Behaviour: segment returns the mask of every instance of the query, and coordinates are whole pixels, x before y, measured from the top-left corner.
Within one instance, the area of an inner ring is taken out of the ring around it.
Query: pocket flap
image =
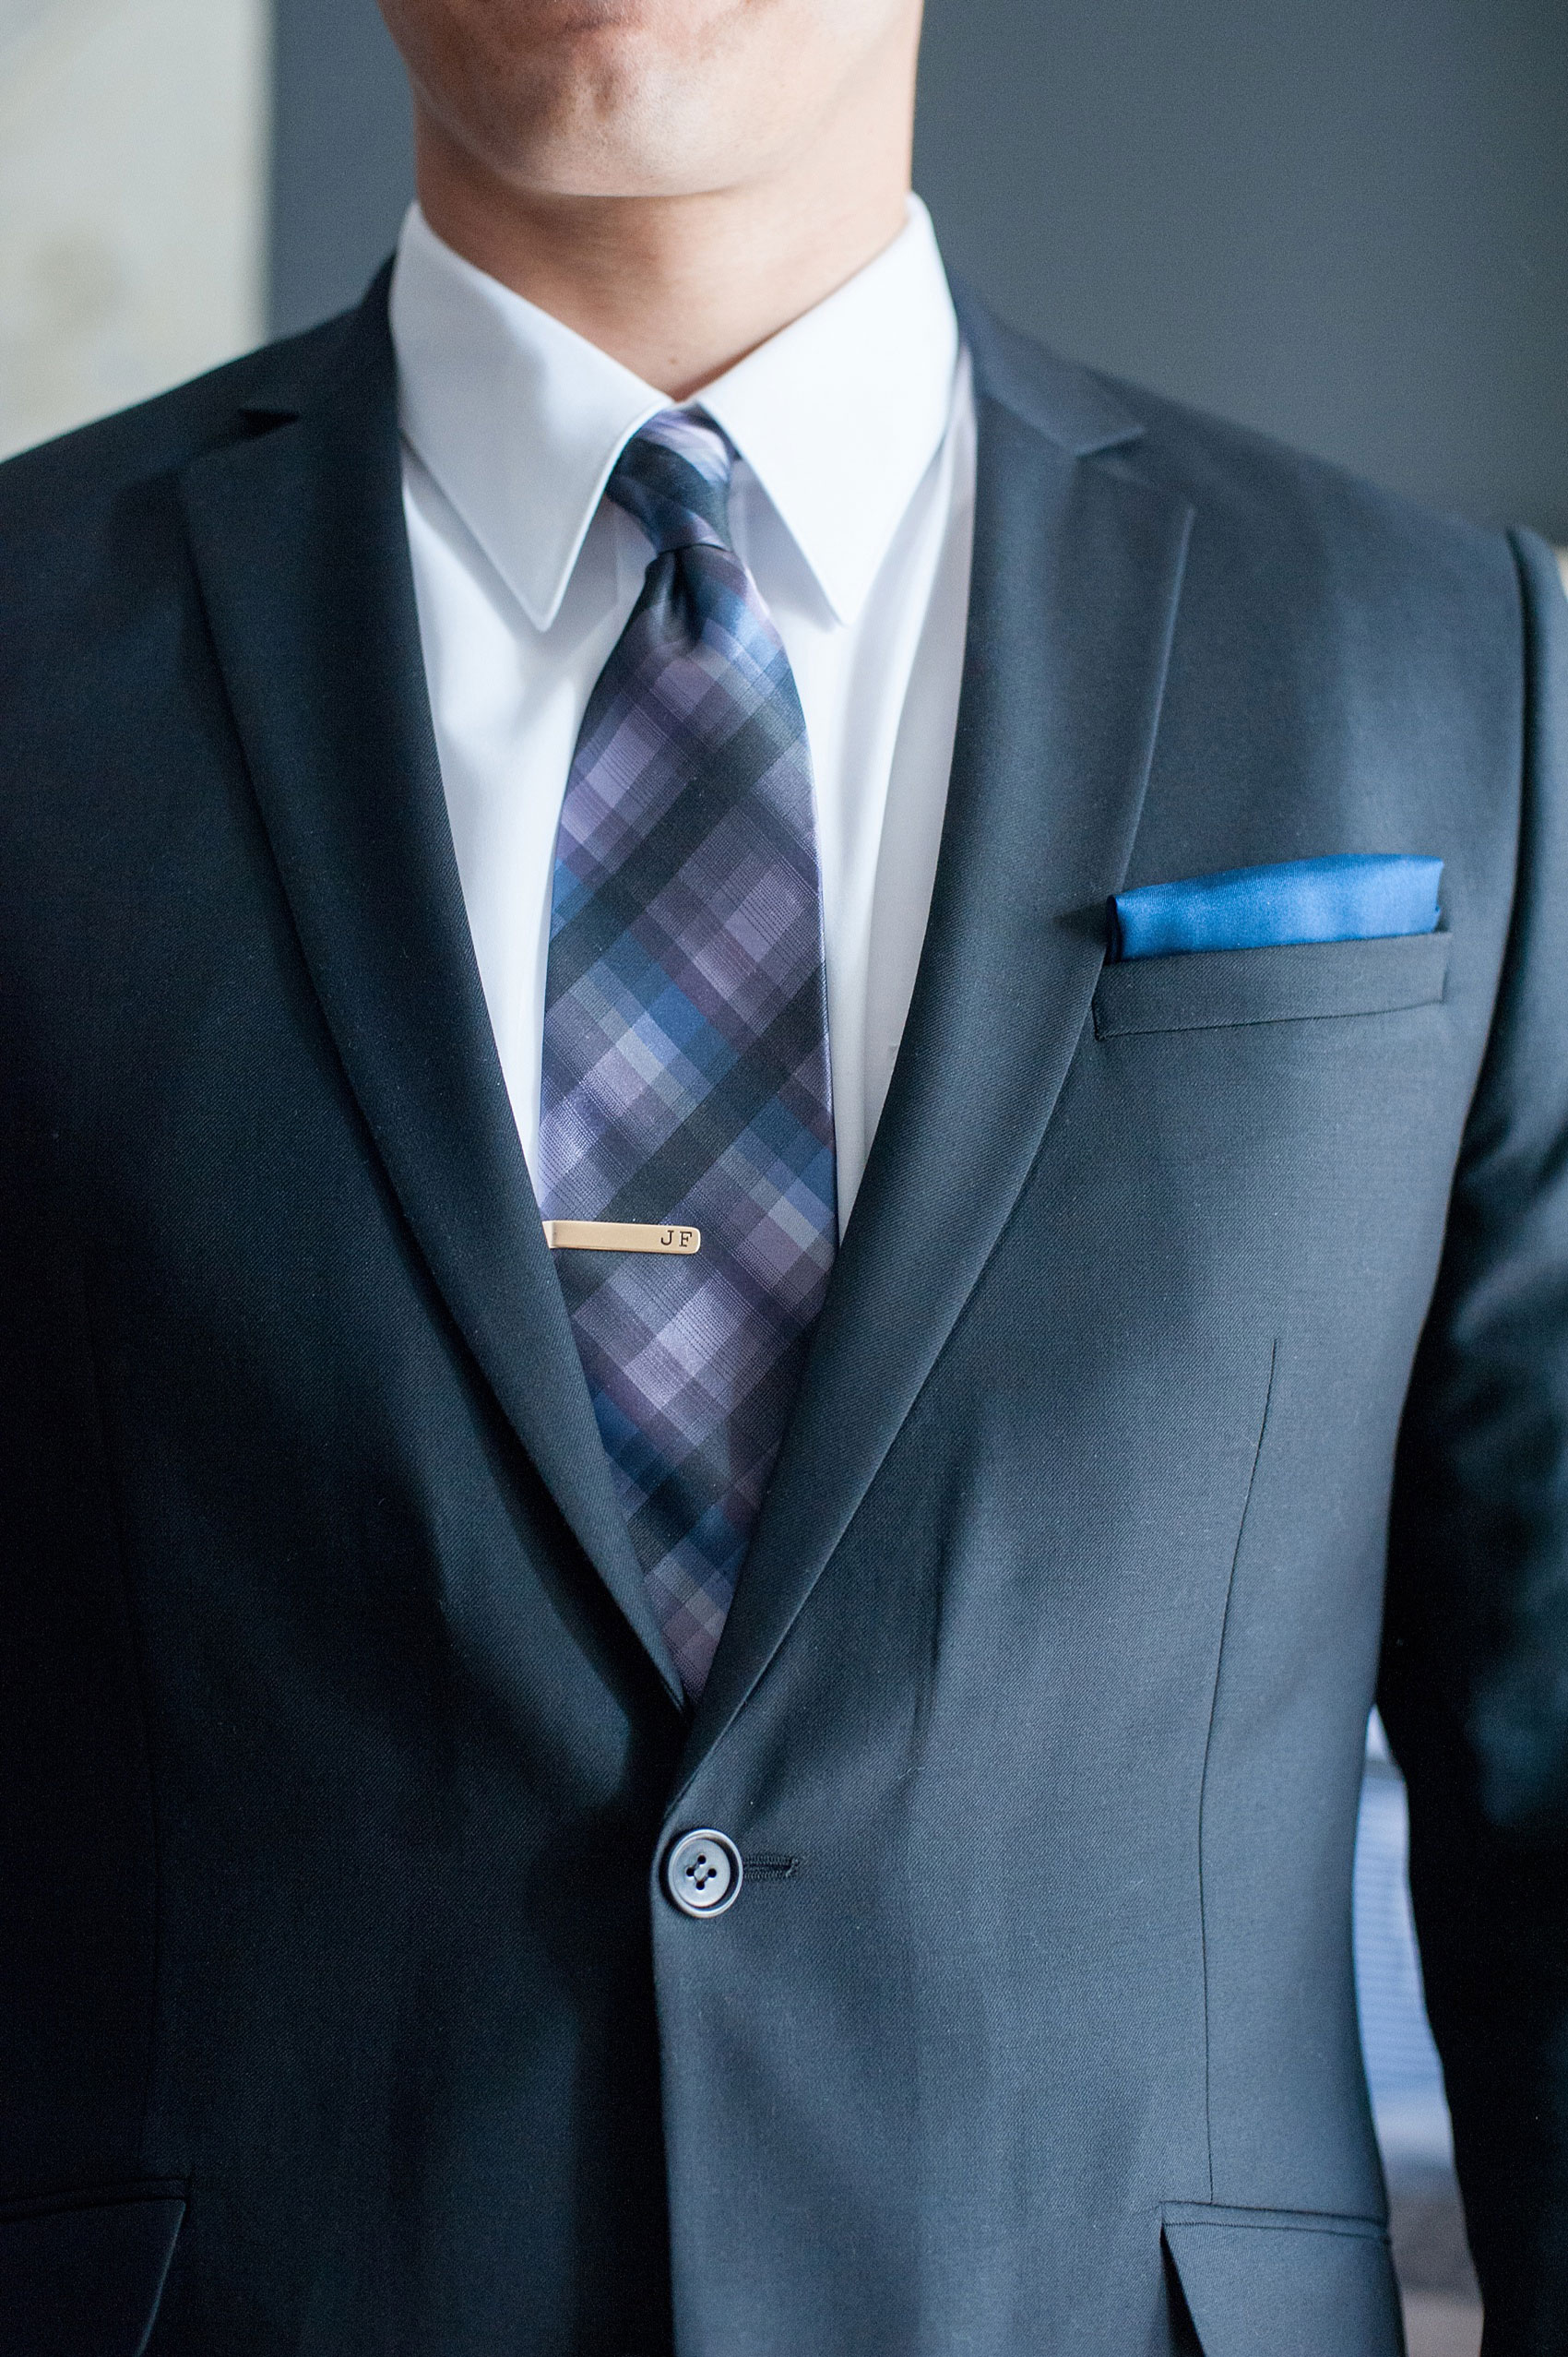
[[[1452,934],[1442,934],[1182,954],[1106,965],[1092,1000],[1095,1034],[1099,1039],[1139,1032],[1214,1029],[1241,1025],[1393,1012],[1443,1000]]]
[[[153,2325],[185,2205],[179,2194],[162,2193],[83,2199],[75,2206],[0,2217],[0,2304],[6,2357],[142,2357]]]
[[[1271,2357],[1332,2357],[1353,2351],[1356,2357],[1403,2357],[1404,2344],[1398,2297],[1386,2235],[1373,2220],[1318,2214],[1172,2204],[1164,2212],[1163,2232],[1205,2357],[1253,2357],[1265,2349]]]

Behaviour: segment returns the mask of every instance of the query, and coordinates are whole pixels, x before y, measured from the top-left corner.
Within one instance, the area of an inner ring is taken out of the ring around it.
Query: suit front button
[[[678,1910],[694,1918],[710,1918],[726,1911],[739,1895],[744,1872],[739,1851],[725,1834],[707,1827],[679,1836],[667,1851],[664,1865],[665,1888]]]

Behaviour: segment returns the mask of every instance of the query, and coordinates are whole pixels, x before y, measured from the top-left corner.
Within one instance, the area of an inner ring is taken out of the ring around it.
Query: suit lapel
[[[1110,456],[1138,431],[1092,381],[1011,340],[969,313],[980,418],[975,560],[957,737],[936,888],[906,1038],[790,1429],[688,1746],[688,1773],[716,1743],[767,1665],[861,1502],[985,1263],[1036,1154],[1085,1018],[1103,953],[1103,898],[1121,884],[1147,775],[1190,518],[1185,504]],[[193,462],[181,491],[220,667],[303,948],[350,1083],[410,1224],[458,1328],[540,1475],[675,1699],[681,1694],[619,1509],[505,1096],[463,909],[429,718],[402,511],[393,363],[380,286],[303,384],[280,379],[251,434]]]
[[[344,1067],[408,1220],[457,1327],[560,1508],[677,1701],[681,1687],[653,1615],[612,1482],[507,1101],[469,934],[431,729],[402,509],[394,367],[382,283],[303,389],[281,382],[251,435],[195,460],[182,480],[185,515],[220,664],[299,937]]]
[[[1035,1157],[1087,1015],[1104,953],[1104,899],[1122,883],[1148,772],[1191,518],[1183,501],[1137,480],[1124,458],[1087,455],[1135,438],[1138,429],[1091,380],[1016,343],[980,315],[965,317],[980,402],[976,531],[966,661],[949,799],[926,942],[892,1088],[837,1265],[797,1408],[687,1747],[688,1776],[723,1733],[777,1649],[861,1502],[992,1248]]]

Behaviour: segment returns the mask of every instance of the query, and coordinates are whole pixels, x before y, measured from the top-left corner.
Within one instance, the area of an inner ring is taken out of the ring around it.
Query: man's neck
[[[797,159],[770,177],[738,187],[689,196],[569,196],[522,190],[499,178],[422,113],[416,125],[421,207],[435,233],[466,259],[560,320],[674,400],[687,398],[845,282],[893,241],[904,225],[909,178],[908,140],[897,136],[863,145],[828,171],[815,155]]]

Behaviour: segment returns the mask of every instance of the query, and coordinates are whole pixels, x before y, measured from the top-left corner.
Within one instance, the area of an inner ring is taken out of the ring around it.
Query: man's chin
[[[635,110],[628,119],[585,124],[570,119],[532,123],[523,136],[499,139],[478,151],[482,167],[518,198],[541,205],[605,202],[695,199],[723,192],[757,174],[759,141],[753,140],[743,157],[735,156],[732,140],[704,141],[704,123],[652,119]]]

